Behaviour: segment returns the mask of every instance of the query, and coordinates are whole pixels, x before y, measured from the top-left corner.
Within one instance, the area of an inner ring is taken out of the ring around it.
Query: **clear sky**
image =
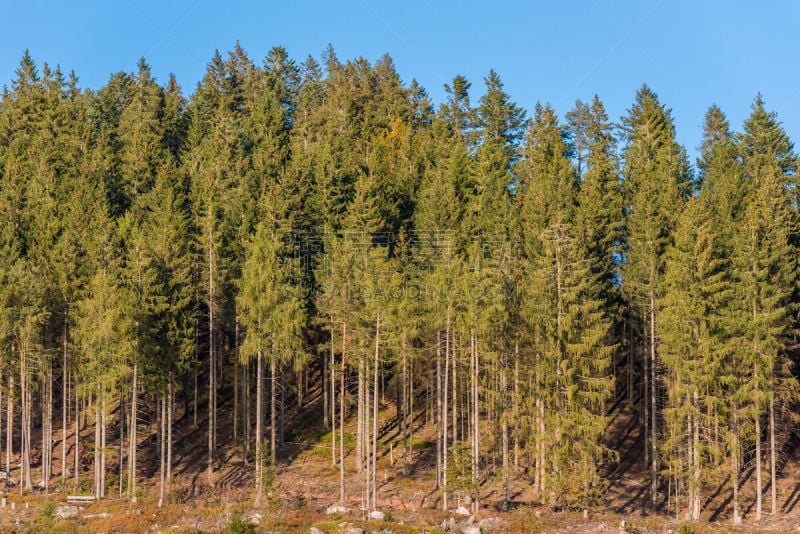
[[[174,71],[187,96],[192,93],[215,49],[226,52],[239,40],[252,59],[260,61],[274,44],[284,46],[299,63],[310,53],[318,58],[329,42],[342,60],[362,56],[373,61],[388,51],[405,83],[416,77],[438,105],[443,99],[442,85],[460,73],[473,82],[473,102],[482,94],[483,78],[492,67],[499,73],[511,98],[530,112],[537,101],[550,102],[562,118],[577,98],[587,101],[596,93],[602,98],[613,121],[624,115],[641,83],[647,83],[673,111],[679,138],[693,157],[700,142],[704,112],[713,102],[720,106],[738,131],[757,92],[762,92],[768,109],[776,111],[790,136],[800,145],[800,78],[798,74],[800,2],[585,0],[566,2],[522,1],[355,0],[351,1],[160,0],[90,0],[84,1],[0,0],[0,85],[9,84],[24,49],[28,47],[39,66],[44,62],[77,72],[83,87],[100,88],[114,71],[134,71],[138,58],[144,56],[162,83]]]

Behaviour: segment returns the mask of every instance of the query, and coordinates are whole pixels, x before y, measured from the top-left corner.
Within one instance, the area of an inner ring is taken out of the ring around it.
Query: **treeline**
[[[755,518],[760,518],[765,493],[776,513],[776,477],[796,423],[797,383],[790,360],[797,333],[798,190],[794,146],[759,95],[741,133],[732,132],[723,112],[713,105],[706,115],[701,156],[695,168],[676,139],[671,113],[645,85],[618,126],[610,122],[599,98],[576,105],[561,121],[550,106],[537,104],[531,117],[508,96],[498,75],[490,70],[478,102],[470,101],[471,82],[458,75],[446,87],[447,100],[436,109],[421,86],[402,83],[390,59],[340,61],[330,47],[319,61],[295,62],[278,46],[258,65],[238,46],[211,59],[204,77],[188,100],[173,77],[160,86],[142,59],[134,73],[118,72],[98,91],[80,89],[76,75],[36,64],[26,51],[0,105],[0,399],[0,442],[5,445],[6,473],[18,472],[21,490],[34,488],[32,457],[37,457],[44,489],[56,481],[69,487],[91,478],[97,498],[109,491],[107,472],[117,469],[117,491],[136,500],[141,421],[156,427],[161,502],[171,490],[175,414],[199,424],[207,417],[207,468],[210,482],[219,466],[219,413],[223,404],[233,412],[233,437],[262,482],[283,441],[287,403],[302,405],[312,389],[322,391],[325,427],[333,428],[332,462],[341,466],[341,500],[346,500],[344,461],[353,461],[364,482],[362,504],[376,506],[380,391],[395,395],[403,474],[409,471],[414,415],[422,412],[436,425],[435,483],[447,508],[455,496],[468,496],[477,510],[482,486],[500,480],[504,508],[508,506],[510,478],[527,480],[540,503],[561,507],[601,505],[617,453],[605,438],[610,411],[626,405],[640,418],[653,507],[699,515],[712,486],[727,482],[735,524],[741,520],[743,474],[754,469]],[[93,475],[82,468],[80,430],[94,427]],[[354,419],[356,445],[345,458],[345,423]]]

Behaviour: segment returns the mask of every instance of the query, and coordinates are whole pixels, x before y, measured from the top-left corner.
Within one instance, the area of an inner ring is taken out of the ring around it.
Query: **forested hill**
[[[740,133],[733,131],[719,107],[707,111],[700,159],[694,165],[677,141],[670,110],[647,85],[638,90],[625,117],[614,124],[597,96],[559,118],[547,103],[526,111],[514,102],[495,71],[487,73],[478,99],[470,99],[471,82],[458,75],[446,86],[446,101],[435,105],[415,81],[402,82],[390,59],[341,61],[330,47],[318,59],[293,60],[278,46],[257,62],[239,47],[211,58],[204,77],[189,97],[173,78],[159,85],[142,59],[133,73],[116,72],[99,91],[81,89],[78,78],[24,56],[0,102],[0,378],[0,444],[7,449],[4,468],[21,490],[87,487],[99,498],[117,491],[135,500],[145,486],[170,499],[178,417],[184,426],[204,420],[192,465],[212,486],[227,461],[220,447],[237,444],[256,504],[263,499],[270,473],[293,429],[288,414],[316,391],[319,410],[305,413],[333,432],[332,463],[341,469],[341,488],[330,502],[358,499],[369,510],[380,500],[385,424],[395,424],[400,435],[391,455],[409,472],[412,436],[423,419],[432,439],[428,485],[445,510],[468,497],[476,511],[492,486],[507,509],[510,481],[524,482],[535,502],[555,508],[601,508],[620,453],[607,431],[613,410],[627,409],[640,432],[639,480],[653,509],[700,517],[712,496],[730,496],[724,514],[734,522],[778,511],[777,483],[795,432],[800,391],[792,361],[798,322],[798,158],[781,124],[758,95]],[[345,465],[359,473],[360,496],[345,481]],[[386,422],[387,402],[397,417]]]

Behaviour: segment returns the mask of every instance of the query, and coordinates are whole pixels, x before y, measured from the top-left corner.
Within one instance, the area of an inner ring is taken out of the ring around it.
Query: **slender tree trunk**
[[[170,375],[170,379],[168,383],[167,417],[167,438],[166,483],[166,492],[168,496],[171,492],[172,466],[173,425],[174,403],[174,392],[172,375]]]
[[[209,341],[209,370],[208,393],[208,448],[207,469],[209,481],[213,485],[212,479],[213,471],[213,464],[215,453],[216,431],[215,425],[216,397],[216,370],[214,329],[215,331],[214,314],[215,291],[214,282],[214,245],[212,232],[209,230],[208,243],[208,282],[209,286],[208,307],[209,331],[208,335]]]
[[[128,491],[131,502],[138,503],[136,482],[137,462],[137,450],[138,446],[137,442],[138,410],[138,364],[134,363],[133,370],[131,400],[129,435],[129,443],[128,462],[129,470]]]
[[[436,346],[436,360],[435,364],[436,382],[436,408],[435,412],[436,440],[436,482],[435,489],[439,489],[441,485],[441,479],[443,458],[442,419],[442,400],[441,389],[442,385],[441,378],[441,331],[437,329]]]
[[[775,431],[774,402],[774,392],[770,392],[769,401],[769,427],[770,449],[770,454],[771,506],[771,515],[777,515],[777,489],[776,466],[776,454]]]
[[[335,403],[336,389],[335,366],[334,331],[332,326],[331,331],[330,361],[329,365],[330,371],[330,384],[329,388],[330,394],[330,401],[328,404],[330,407],[330,425],[332,429],[331,436],[331,453],[332,465],[336,466],[337,458],[336,435],[336,408]],[[326,382],[326,377],[323,377],[323,382]],[[331,317],[331,325],[333,326],[333,320]]]
[[[504,361],[503,363],[500,376],[501,397],[503,406],[501,413],[502,462],[502,500],[503,498],[502,507],[503,512],[507,512],[509,507],[509,437],[508,424],[506,414],[508,407],[506,396],[507,385],[506,366]]]
[[[449,309],[448,312],[445,336],[445,360],[443,381],[444,387],[443,391],[442,432],[443,458],[442,480],[443,490],[443,510],[448,511],[448,421],[449,417],[448,404],[448,387],[450,374],[450,362],[449,343],[448,341],[450,333],[449,326]]]
[[[346,344],[346,322],[342,322],[342,357],[341,361],[340,386],[339,413],[340,438],[339,442],[340,452],[339,468],[340,480],[340,503],[343,507],[345,503],[345,482],[344,459],[344,421],[345,399],[345,366]]]
[[[762,480],[762,472],[761,433],[760,413],[757,411],[755,417],[755,440],[756,449],[754,463],[755,461],[756,473],[756,520],[759,521],[762,519],[762,495],[763,491]]]
[[[274,354],[270,361],[271,383],[271,389],[270,393],[271,399],[270,403],[271,413],[271,419],[270,428],[271,432],[270,459],[270,464],[274,467],[276,463],[276,440],[277,436],[276,419],[277,415],[276,404],[277,371],[276,358]]]
[[[693,426],[693,441],[692,448],[694,469],[693,486],[692,519],[699,520],[701,509],[701,475],[700,442],[700,416],[699,418],[700,410],[698,395],[698,390],[693,391],[693,405],[694,409]]]
[[[256,419],[255,442],[256,459],[255,466],[256,494],[255,505],[260,507],[263,489],[263,465],[264,461],[263,454],[263,420],[264,420],[262,408],[263,404],[263,356],[260,350],[257,355],[256,374]]]
[[[364,437],[364,368],[363,356],[359,356],[357,395],[357,420],[356,451],[355,466],[358,473],[362,472],[363,457],[365,448]]]
[[[473,503],[474,514],[478,512],[480,504],[479,470],[480,462],[480,439],[479,416],[479,398],[478,394],[479,366],[478,340],[475,334],[473,334],[474,359],[473,390],[474,443],[473,462],[473,482],[476,493]]]
[[[401,378],[401,388],[402,392],[400,404],[401,406],[401,428],[403,444],[402,461],[402,475],[408,475],[408,452],[407,413],[406,409],[408,396],[407,395],[407,388],[406,384],[408,368],[407,359],[407,355],[404,346],[403,348]]]
[[[379,384],[378,380],[379,360],[380,330],[380,313],[376,318],[375,358],[374,365],[374,381],[373,420],[372,453],[372,503],[374,508],[378,509],[377,500],[377,450],[378,418]]]
[[[80,402],[77,391],[77,376],[75,376],[75,384],[73,384],[73,392],[75,399],[74,435],[74,476],[75,486],[77,487],[79,483],[80,469],[80,421]]]
[[[6,471],[7,475],[6,480],[6,487],[9,487],[9,480],[11,477],[11,456],[13,452],[13,431],[14,409],[13,403],[14,383],[13,375],[10,374],[8,381],[7,406],[7,421],[6,444]]]
[[[362,445],[364,448],[364,488],[363,501],[366,510],[370,510],[370,500],[371,494],[370,487],[371,465],[370,413],[370,403],[369,384],[370,380],[369,369],[370,364],[368,354],[361,356],[362,366],[362,370],[364,377],[363,407],[362,430],[363,434]]]
[[[159,404],[160,404],[159,431],[159,463],[160,467],[159,472],[159,492],[158,507],[161,508],[164,502],[166,477],[166,414],[167,408],[166,395],[162,394]]]
[[[733,491],[732,503],[733,507],[733,526],[740,526],[742,520],[741,516],[739,498],[739,486],[740,452],[740,448],[738,436],[738,425],[737,406],[735,400],[733,406],[733,427],[732,438],[733,442],[731,446],[731,483]]]
[[[67,474],[66,465],[67,430],[68,386],[68,377],[67,373],[68,365],[68,316],[66,303],[65,302],[62,344],[62,429],[61,452],[61,474],[62,484],[66,483]]]
[[[107,394],[104,390],[102,393],[101,416],[101,449],[100,482],[100,497],[104,498],[106,494],[106,484],[107,442],[107,411],[106,398]]]
[[[651,375],[650,382],[651,392],[650,397],[651,435],[650,439],[651,451],[651,495],[652,499],[651,503],[654,511],[657,503],[658,483],[657,427],[657,415],[656,417],[657,403],[656,370],[656,341],[655,318],[655,300],[652,294],[650,300],[650,371]]]
[[[124,477],[125,447],[125,434],[126,412],[124,396],[120,395],[119,414],[119,421],[120,431],[118,456],[119,454],[118,471],[118,495],[121,499],[124,491],[123,482]]]
[[[99,386],[98,389],[98,397],[95,401],[94,450],[93,467],[94,465],[94,493],[96,499],[101,499],[101,494],[100,488],[101,484],[101,466],[101,445],[100,440],[101,428],[101,409],[99,399]]]

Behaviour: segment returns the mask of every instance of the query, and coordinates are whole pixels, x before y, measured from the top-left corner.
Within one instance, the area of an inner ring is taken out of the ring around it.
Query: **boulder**
[[[481,534],[481,529],[479,526],[475,525],[465,525],[460,528],[462,534]]]
[[[72,519],[77,518],[78,514],[78,507],[69,505],[61,505],[57,506],[54,512],[54,517],[57,519]]]
[[[325,534],[325,532],[320,529],[315,527],[311,527],[309,533],[310,534]]]
[[[335,504],[330,506],[326,510],[326,514],[330,515],[331,514],[347,514],[351,512],[351,509],[339,504]]]
[[[384,521],[386,516],[383,512],[378,510],[375,510],[369,513],[369,519],[373,520]]]
[[[479,521],[478,525],[482,530],[490,532],[494,530],[497,522],[497,518],[486,518]]]
[[[466,508],[463,506],[459,506],[455,511],[456,514],[460,515],[467,516],[471,515],[470,511]]]
[[[249,522],[250,525],[259,525],[262,519],[262,515],[258,513],[255,513],[250,517]]]

